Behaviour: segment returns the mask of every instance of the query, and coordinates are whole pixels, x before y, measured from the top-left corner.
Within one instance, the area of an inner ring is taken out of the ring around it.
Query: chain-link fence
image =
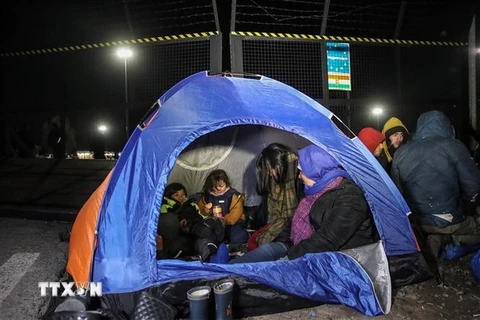
[[[423,111],[434,109],[440,109],[449,115],[461,136],[468,120],[467,50],[464,43],[445,43],[435,42],[411,44],[406,41],[317,36],[267,33],[232,32],[231,41],[233,71],[264,75],[286,83],[292,86],[318,101],[333,112],[356,133],[364,126],[379,127],[380,130],[387,119],[393,116],[400,118],[411,131],[415,130],[416,120]],[[330,41],[349,43],[351,90],[328,90],[327,58],[325,44]],[[372,115],[372,109],[377,106],[381,106],[384,112],[380,115]]]
[[[67,154],[71,154],[78,150],[92,150],[99,137],[97,127],[102,124],[106,126],[106,131],[102,133],[106,150],[120,151],[126,140],[126,124],[128,124],[130,133],[152,104],[167,90],[183,78],[202,70],[221,70],[221,34],[211,32],[189,37],[170,37],[170,41],[155,41],[141,45],[130,46],[134,53],[127,61],[126,68],[124,59],[117,56],[116,51],[120,46],[105,46],[101,48],[73,50],[66,52],[30,54],[26,53],[15,56],[3,57],[2,62],[4,81],[4,104],[2,121],[6,130],[4,145],[10,155],[21,152],[20,156],[29,156],[33,146],[37,146],[36,152],[47,152],[49,144],[48,137],[54,122],[59,127],[65,129]]]

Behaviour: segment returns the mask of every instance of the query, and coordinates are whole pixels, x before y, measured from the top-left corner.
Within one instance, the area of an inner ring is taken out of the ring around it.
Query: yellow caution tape
[[[397,44],[421,46],[421,45],[428,46],[448,46],[452,47],[459,46],[467,46],[469,43],[462,42],[430,41],[410,40],[390,39],[386,39],[362,37],[334,36],[304,34],[277,33],[268,32],[254,32],[234,31],[230,33],[235,36],[269,38],[277,38],[296,39],[313,41],[320,40],[363,43],[374,43]]]
[[[8,57],[54,53],[74,51],[102,48],[116,46],[145,44],[155,42],[159,42],[183,40],[201,38],[207,38],[212,36],[219,35],[219,31],[211,31],[209,32],[192,33],[164,36],[160,36],[127,40],[114,41],[108,42],[88,44],[60,47],[54,48],[38,49],[19,51],[16,52],[0,53],[0,57]]]

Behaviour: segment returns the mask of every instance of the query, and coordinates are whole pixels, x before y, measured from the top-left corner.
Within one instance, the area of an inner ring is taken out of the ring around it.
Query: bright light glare
[[[120,48],[122,49],[118,49],[116,53],[121,58],[129,58],[133,55],[133,51],[127,48]]]
[[[383,113],[383,109],[380,107],[376,107],[372,109],[372,113],[377,116]]]
[[[101,133],[105,133],[106,132],[108,128],[104,125],[100,125],[99,124],[98,129]]]

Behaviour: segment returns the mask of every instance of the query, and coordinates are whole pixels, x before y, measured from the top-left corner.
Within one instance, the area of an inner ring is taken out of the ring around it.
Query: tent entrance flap
[[[376,296],[381,307],[382,307],[384,314],[388,314],[390,312],[392,300],[391,296],[392,294],[392,286],[388,261],[382,244],[379,240],[377,243],[357,248],[342,251],[342,253],[350,256],[361,265],[370,278],[373,284]]]

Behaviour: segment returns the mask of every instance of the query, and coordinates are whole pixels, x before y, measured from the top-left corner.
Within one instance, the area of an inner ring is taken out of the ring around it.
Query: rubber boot
[[[229,320],[233,319],[232,314],[232,303],[233,293],[234,281],[230,279],[224,279],[226,280],[221,280],[215,283],[214,288],[215,300],[216,320]]]
[[[200,286],[190,289],[187,293],[187,297],[189,301],[189,320],[209,320],[209,298],[211,290],[210,286]]]

